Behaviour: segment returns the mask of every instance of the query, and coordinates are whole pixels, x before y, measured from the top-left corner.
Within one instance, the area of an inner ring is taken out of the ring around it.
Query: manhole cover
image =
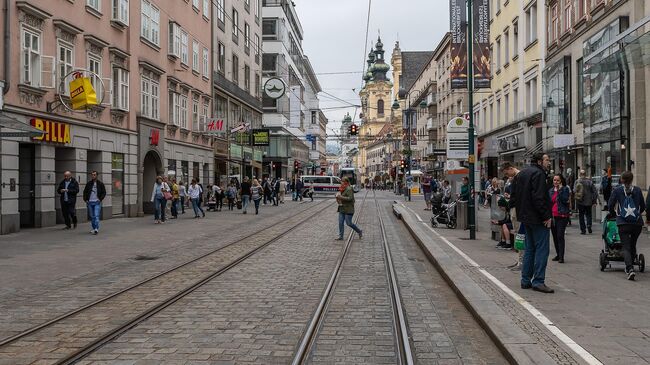
[[[142,255],[136,255],[138,256],[134,257],[134,260],[139,261],[147,261],[154,260],[158,259],[158,257]]]

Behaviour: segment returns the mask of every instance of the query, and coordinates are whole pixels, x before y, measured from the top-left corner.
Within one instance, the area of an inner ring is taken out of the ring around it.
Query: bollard
[[[464,201],[459,201],[456,206],[457,226],[458,229],[464,230],[468,228],[468,202]]]

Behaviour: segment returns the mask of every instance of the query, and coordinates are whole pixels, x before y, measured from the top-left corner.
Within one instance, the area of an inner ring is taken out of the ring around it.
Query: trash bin
[[[467,229],[468,225],[468,221],[467,217],[468,213],[468,202],[464,201],[459,201],[457,204],[456,210],[457,218],[457,228],[463,230]]]

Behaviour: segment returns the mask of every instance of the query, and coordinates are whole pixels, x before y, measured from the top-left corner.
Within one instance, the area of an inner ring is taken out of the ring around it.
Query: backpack
[[[635,203],[633,197],[634,187],[632,187],[629,196],[624,186],[623,189],[625,196],[623,203],[619,211],[619,216],[622,216],[626,223],[637,223],[640,215],[638,208]]]
[[[575,199],[578,201],[582,201],[582,200],[584,196],[584,186],[582,182],[578,181],[577,186],[576,184]]]

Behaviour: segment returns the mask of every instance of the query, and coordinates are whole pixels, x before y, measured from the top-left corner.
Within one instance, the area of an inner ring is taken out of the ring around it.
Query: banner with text
[[[484,88],[490,88],[490,80],[491,74],[490,61],[490,43],[489,4],[489,0],[474,0],[473,5],[473,59],[474,85],[475,89]]]
[[[467,87],[467,60],[466,13],[466,0],[450,0],[450,19],[451,41],[451,68],[450,72],[451,84],[451,89],[461,89]]]

